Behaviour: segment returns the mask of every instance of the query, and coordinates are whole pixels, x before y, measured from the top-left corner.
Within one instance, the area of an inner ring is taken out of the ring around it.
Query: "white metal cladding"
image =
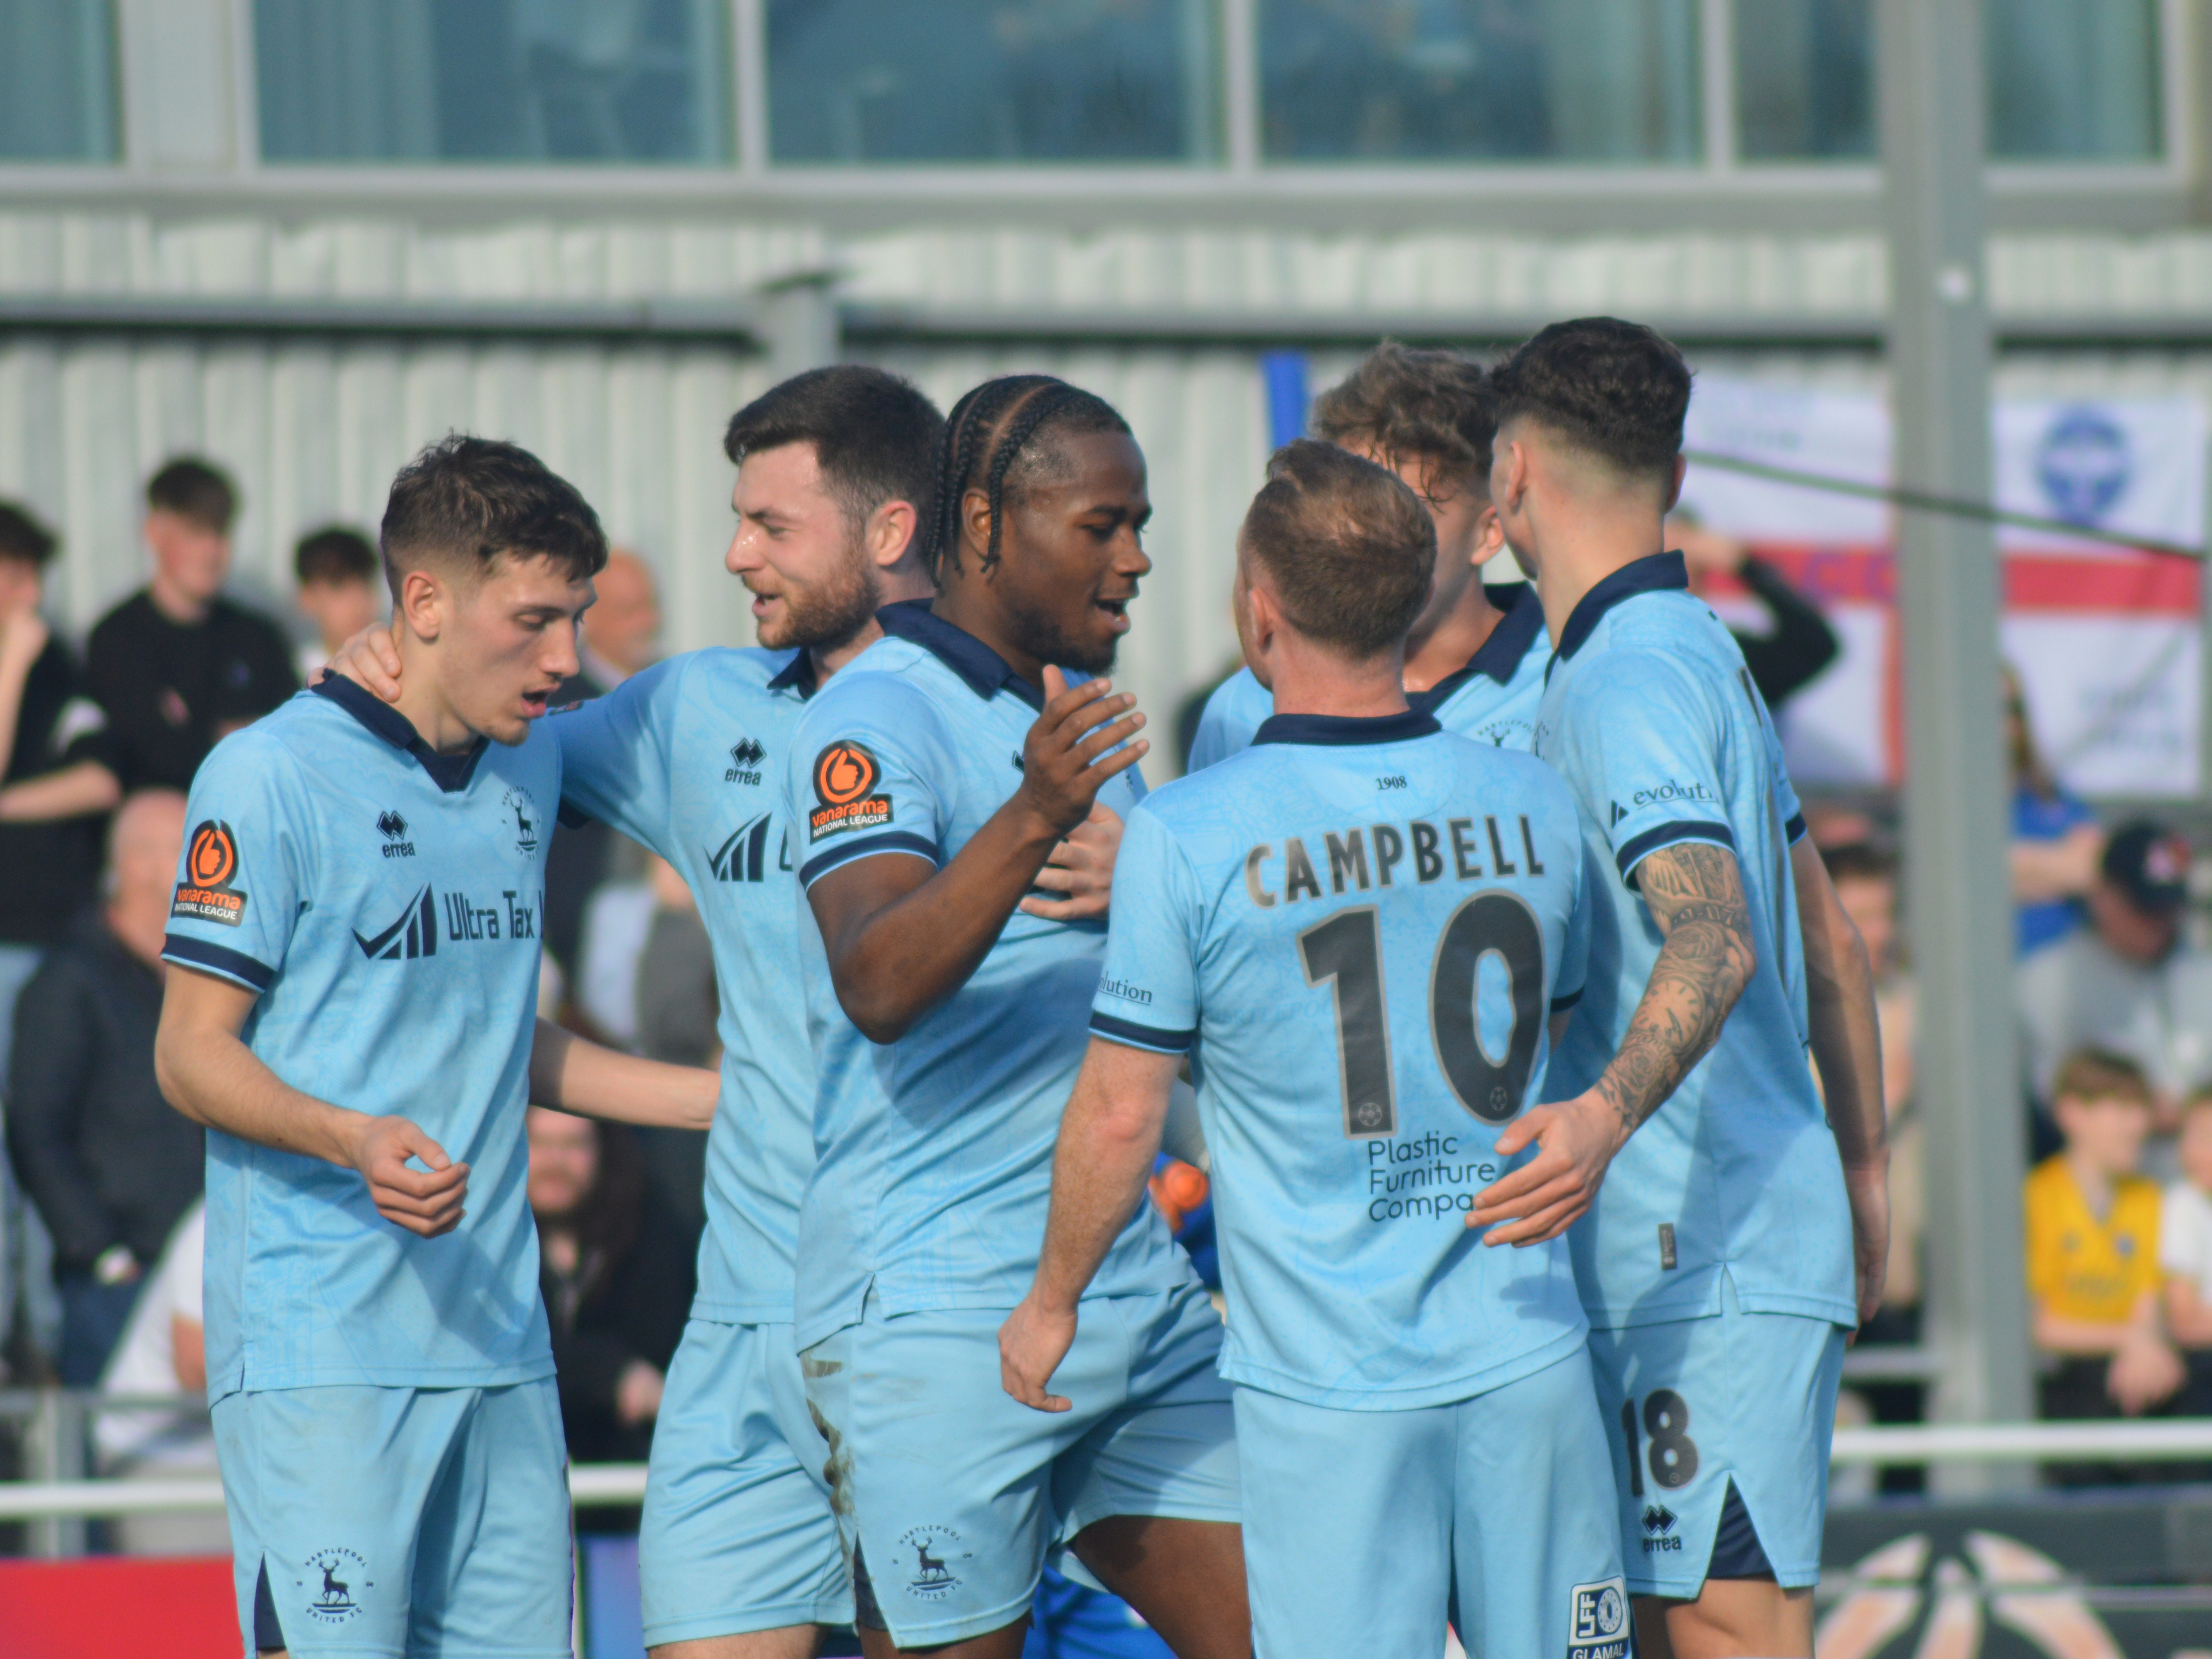
[[[1118,228],[1086,235],[1021,228],[906,229],[837,242],[809,228],[669,221],[434,222],[392,218],[307,222],[0,211],[0,292],[497,301],[733,299],[784,273],[834,268],[854,299],[992,307],[1158,313],[1227,307],[1393,313],[1663,311],[1674,315],[1870,316],[1883,301],[1882,247],[1875,238],[1692,235],[1570,240],[1457,231],[1398,237]],[[78,630],[144,576],[137,530],[141,481],[167,454],[203,450],[236,471],[246,498],[239,537],[240,583],[282,604],[293,539],[329,519],[374,526],[392,472],[416,447],[455,428],[516,438],[585,489],[617,539],[638,546],[663,573],[672,649],[750,637],[741,593],[720,567],[730,526],[720,433],[731,410],[769,383],[764,359],[711,344],[319,342],[21,333],[0,336],[0,493],[21,496],[62,530],[67,551],[54,583],[57,613]],[[1252,349],[899,349],[880,354],[946,404],[986,374],[1039,368],[1093,387],[1127,413],[1152,463],[1156,569],[1138,606],[1122,671],[1164,726],[1179,695],[1218,672],[1235,653],[1225,605],[1236,526],[1263,465],[1269,431]],[[2212,310],[2212,235],[2001,238],[1991,248],[1990,281],[2001,307],[2082,314]],[[2009,357],[1998,376],[2003,393],[2212,390],[2212,356],[2133,351]],[[1881,386],[1880,362],[1861,350],[1704,353],[1709,370],[1838,388]],[[1316,389],[1340,374],[1355,354],[1334,349],[1314,357]]]

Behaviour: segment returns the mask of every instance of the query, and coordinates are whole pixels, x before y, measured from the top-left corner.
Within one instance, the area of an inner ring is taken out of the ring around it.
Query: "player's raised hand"
[[[1006,1320],[998,1336],[1005,1392],[1026,1406],[1044,1413],[1064,1413],[1072,1408],[1069,1399],[1046,1393],[1046,1384],[1072,1346],[1078,1324],[1075,1310],[1053,1311],[1040,1306],[1032,1297],[1024,1299]]]
[[[1479,1193],[1466,1224],[1486,1229],[1486,1245],[1534,1245],[1558,1237],[1592,1205],[1612,1159],[1625,1139],[1618,1115],[1602,1096],[1594,1091],[1569,1101],[1532,1108],[1502,1131],[1494,1147],[1499,1158],[1510,1158],[1532,1143],[1540,1147],[1537,1156]]]
[[[1054,920],[1073,920],[1104,916],[1109,911],[1114,864],[1124,830],[1120,815],[1102,804],[1094,804],[1089,817],[1056,846],[1035,882],[1036,886],[1066,896],[1058,899],[1025,898],[1018,908],[1026,914]]]
[[[405,1117],[368,1116],[353,1143],[351,1162],[367,1182],[374,1206],[386,1219],[424,1238],[435,1237],[455,1228],[465,1213],[469,1165],[453,1162],[434,1139]],[[419,1170],[409,1167],[410,1158],[428,1167]]]
[[[396,703],[400,695],[401,659],[389,623],[378,623],[362,629],[340,646],[329,662],[329,671],[362,686],[386,702]]]
[[[1099,790],[1109,780],[1137,763],[1148,749],[1148,741],[1136,737],[1147,718],[1133,710],[1135,699],[1128,694],[1111,695],[1110,681],[1095,679],[1069,689],[1060,669],[1048,665],[1044,669],[1045,706],[1024,741],[1023,781],[1018,793],[1032,811],[1064,838],[1088,819]],[[1107,756],[1118,744],[1119,752]]]

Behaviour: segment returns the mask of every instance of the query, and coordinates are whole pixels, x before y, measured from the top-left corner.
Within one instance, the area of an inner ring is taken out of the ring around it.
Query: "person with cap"
[[[2164,825],[2140,819],[2120,825],[2109,837],[2086,907],[2089,925],[2023,961],[2017,970],[2016,987],[2028,1084],[2038,1103],[2048,1105],[2056,1073],[2068,1055],[2088,1046],[2120,1054],[2141,1067],[2152,1087],[2155,1123],[2163,1134],[2174,1127],[2180,1102],[2192,1088],[2212,1079],[2212,955],[2187,943],[2183,927],[2192,854],[2187,841]]]

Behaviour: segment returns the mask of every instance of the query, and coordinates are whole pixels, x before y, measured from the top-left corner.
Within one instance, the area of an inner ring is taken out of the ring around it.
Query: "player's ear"
[[[411,633],[425,641],[435,641],[443,630],[450,597],[447,585],[428,570],[419,567],[406,571],[402,576],[398,600],[395,609]]]
[[[969,489],[963,495],[959,517],[963,552],[974,551],[980,568],[981,557],[990,543],[992,519],[988,492],[981,489]]]
[[[919,516],[912,502],[893,499],[880,505],[870,516],[862,538],[867,559],[879,569],[890,569],[905,556],[914,541]]]
[[[1686,471],[1686,457],[1678,453],[1672,464],[1669,486],[1662,508],[1662,514],[1672,512],[1679,501]]]
[[[1470,558],[1470,564],[1479,571],[1504,548],[1505,540],[1501,517],[1495,504],[1486,502],[1479,516],[1477,534]]]

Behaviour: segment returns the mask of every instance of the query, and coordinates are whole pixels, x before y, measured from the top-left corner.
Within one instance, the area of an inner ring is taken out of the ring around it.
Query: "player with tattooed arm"
[[[1533,571],[1557,653],[1537,718],[1535,751],[1568,781],[1591,850],[1603,860],[1585,988],[1538,1108],[1500,1136],[1501,1154],[1534,1142],[1541,1151],[1482,1194],[1472,1218],[1491,1244],[1533,1244],[1569,1232],[1601,1397],[1613,1428],[1625,1553],[1644,1653],[1681,1659],[1808,1656],[1837,1384],[1846,1334],[1879,1304],[1888,1230],[1881,1065],[1868,957],[1805,833],[1771,719],[1725,627],[1686,588],[1682,556],[1662,551],[1662,519],[1679,493],[1691,373],[1674,347],[1646,327],[1595,318],[1547,327],[1492,370],[1498,423],[1491,489],[1510,544]]]
[[[1407,635],[1431,589],[1437,537],[1423,501],[1392,472],[1327,443],[1301,439],[1278,452],[1238,537],[1238,635],[1273,709],[1243,750],[1149,797],[1128,822],[1087,1055],[1061,1124],[1046,1237],[1033,1285],[999,1336],[1006,1392],[1041,1413],[1067,1412],[1084,1380],[1062,1370],[1085,1332],[1111,1317],[1084,1294],[1116,1237],[1141,1205],[1178,1070],[1189,1059],[1218,1179],[1221,1258],[1232,1310],[1220,1369],[1232,1384],[1245,1491],[1245,1551],[1257,1652],[1269,1659],[1434,1659],[1453,1613],[1470,1654],[1626,1659],[1631,1635],[1604,1424],[1592,1386],[1583,1318],[1565,1241],[1523,1251],[1486,1252],[1461,1219],[1499,1169],[1498,1135],[1539,1096],[1554,1028],[1582,987],[1595,869],[1562,781],[1531,756],[1449,732],[1402,689]]]

